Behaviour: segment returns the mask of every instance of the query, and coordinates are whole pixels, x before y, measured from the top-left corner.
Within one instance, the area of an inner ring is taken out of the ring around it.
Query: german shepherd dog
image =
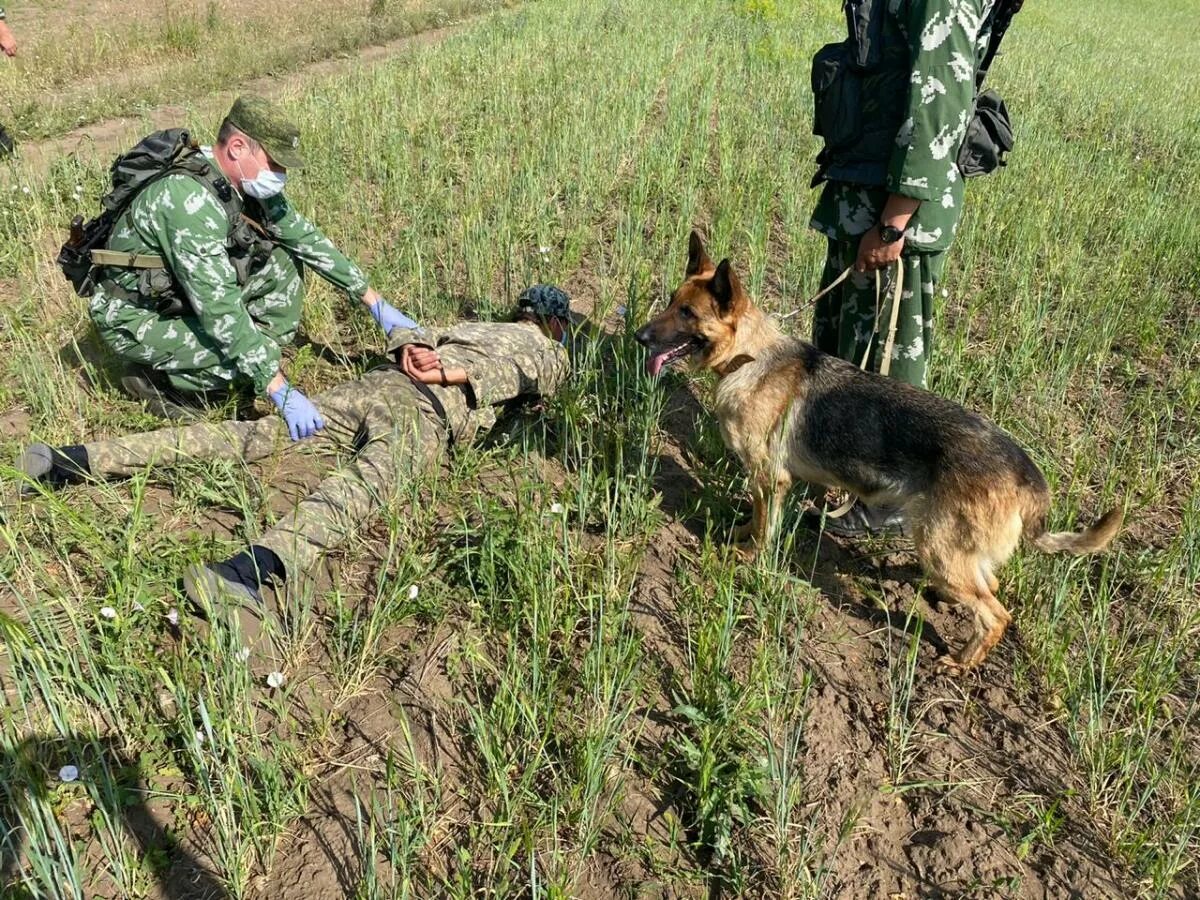
[[[924,570],[941,596],[970,608],[974,616],[974,636],[957,654],[941,658],[938,665],[956,675],[978,666],[1002,636],[1012,616],[996,598],[998,582],[994,572],[1008,560],[1023,536],[1042,552],[1093,553],[1107,546],[1121,528],[1122,512],[1115,507],[1082,532],[1049,533],[1044,526],[1050,502],[1046,479],[1024,450],[995,424],[942,397],[858,368],[783,333],[746,295],[727,258],[714,267],[698,234],[692,232],[685,280],[674,292],[668,307],[637,332],[636,339],[650,350],[647,368],[652,377],[672,363],[716,372],[715,413],[724,440],[749,472],[753,496],[753,518],[734,532],[740,554],[750,560],[771,539],[785,494],[796,480],[848,490],[863,502],[900,508]]]

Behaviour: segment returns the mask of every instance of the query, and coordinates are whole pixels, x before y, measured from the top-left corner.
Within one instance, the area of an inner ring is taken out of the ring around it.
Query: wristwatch
[[[903,237],[904,231],[897,227],[880,223],[879,228],[880,236],[883,244],[887,245],[895,243]]]

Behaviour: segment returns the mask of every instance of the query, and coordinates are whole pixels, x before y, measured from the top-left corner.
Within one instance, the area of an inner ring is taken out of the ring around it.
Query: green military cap
[[[262,96],[247,94],[237,98],[227,116],[227,121],[263,147],[274,162],[288,169],[303,168],[304,162],[300,149],[300,131],[286,116],[281,108]]]

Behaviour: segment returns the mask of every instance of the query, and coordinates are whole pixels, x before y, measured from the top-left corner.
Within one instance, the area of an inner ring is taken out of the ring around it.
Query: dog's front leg
[[[760,470],[752,480],[753,508],[751,521],[734,533],[739,538],[735,548],[744,561],[752,561],[761,549],[767,545],[775,533],[785,497],[791,485],[790,479],[784,474],[777,474]]]

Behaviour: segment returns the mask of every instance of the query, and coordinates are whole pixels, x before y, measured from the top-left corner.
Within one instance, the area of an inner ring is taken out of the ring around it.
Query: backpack
[[[96,290],[95,269],[91,251],[104,249],[116,222],[142,189],[178,168],[183,158],[199,150],[187,129],[170,129],[152,133],[112,163],[110,170],[111,188],[101,200],[102,211],[100,215],[84,223],[82,216],[76,216],[71,223],[68,240],[61,247],[56,262],[77,294],[82,297],[92,296]]]

